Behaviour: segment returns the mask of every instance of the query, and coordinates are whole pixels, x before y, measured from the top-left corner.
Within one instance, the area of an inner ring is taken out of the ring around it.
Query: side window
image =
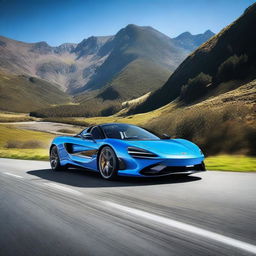
[[[90,127],[88,128],[86,128],[82,131],[80,133],[82,136],[87,133],[91,131],[88,131],[92,128]]]
[[[94,139],[103,139],[104,137],[101,131],[98,127],[94,127],[91,131],[91,133]]]
[[[79,134],[83,135],[87,133],[88,133],[88,128],[85,129]]]

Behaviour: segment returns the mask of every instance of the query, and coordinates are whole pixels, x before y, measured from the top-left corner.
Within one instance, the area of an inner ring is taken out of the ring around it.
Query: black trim
[[[125,162],[122,160],[124,159],[118,158],[118,170],[125,170],[126,168]]]
[[[206,171],[205,165],[203,161],[201,164],[199,164],[191,166],[167,166],[160,171],[155,171],[151,169],[161,164],[156,164],[149,166],[145,168],[140,171],[141,174],[147,176],[157,176],[175,174],[179,174],[179,173],[183,174],[204,171]]]
[[[84,157],[88,158],[92,158],[95,154],[96,156],[98,152],[98,149],[94,149],[82,150],[78,152],[73,153],[73,147],[71,146],[75,145],[82,146],[82,145],[70,143],[64,143],[64,146],[66,150],[68,153],[69,154],[76,156]]]
[[[100,125],[96,126],[100,129],[104,137],[105,140],[107,138],[105,133],[101,126]]]
[[[150,151],[135,147],[128,147],[128,155],[129,153],[132,157],[137,158],[154,158],[158,157],[157,155],[151,152]]]
[[[69,154],[72,154],[73,152],[72,143],[64,143],[64,146],[66,150]]]
[[[91,128],[89,132],[91,134],[94,139],[94,140],[105,139],[106,137],[102,130],[103,129],[99,126],[95,126],[91,127]],[[94,138],[92,133],[94,129],[98,129],[102,138]]]

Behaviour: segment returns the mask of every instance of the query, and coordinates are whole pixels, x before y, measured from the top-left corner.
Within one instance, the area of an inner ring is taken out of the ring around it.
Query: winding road
[[[0,159],[0,255],[6,256],[13,255],[40,255],[44,256],[53,255],[176,255],[256,255],[256,173],[246,173],[218,172],[212,171],[187,177],[173,177],[157,179],[133,179],[123,178],[116,181],[103,181],[98,174],[74,169],[64,172],[54,172],[50,170],[48,162],[5,159]]]

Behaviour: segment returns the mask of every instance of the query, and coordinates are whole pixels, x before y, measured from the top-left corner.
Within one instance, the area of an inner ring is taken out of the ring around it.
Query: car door
[[[72,161],[82,164],[82,166],[87,168],[94,169],[95,169],[96,165],[96,159],[98,150],[101,144],[100,142],[103,138],[103,135],[101,131],[98,127],[99,126],[96,126],[85,130],[80,133],[80,138],[70,145],[66,145],[66,147]],[[87,138],[84,134],[91,134],[92,136],[91,138]]]

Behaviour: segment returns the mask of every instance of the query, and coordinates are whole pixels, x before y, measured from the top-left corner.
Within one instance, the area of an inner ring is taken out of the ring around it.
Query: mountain
[[[182,48],[177,47],[170,38],[150,27],[141,27],[134,25],[129,25],[121,30],[110,40],[98,50],[97,55],[103,56],[108,52],[108,56],[102,65],[98,68],[96,73],[92,77],[90,81],[76,92],[81,92],[85,90],[93,90],[102,88],[107,85],[109,86],[113,86],[114,90],[118,91],[120,97],[125,98],[139,95],[134,91],[139,87],[142,94],[158,87],[165,82],[170,73],[178,66],[183,59],[187,56],[188,52]]]
[[[133,25],[128,25],[113,36],[109,36],[89,37],[78,44],[66,43],[56,47],[49,46],[46,42],[30,43],[20,42],[0,36],[0,70],[6,73],[19,75],[23,74],[30,76],[37,77],[57,85],[62,91],[72,95],[95,90],[101,90],[100,95],[104,89],[112,86],[114,90],[118,91],[120,98],[126,98],[137,97],[143,94],[160,87],[167,79],[168,77],[185,58],[190,52],[193,47],[198,47],[204,40],[200,40],[192,39],[194,37],[203,37],[199,35],[190,36],[190,40],[182,42],[182,38],[176,39],[172,39],[150,27],[144,27]],[[205,41],[210,34],[205,33]]]
[[[192,52],[194,50],[199,46],[205,42],[210,38],[215,35],[212,31],[208,30],[203,33],[204,34],[193,35],[189,32],[185,32],[181,34],[175,38],[172,39],[175,40],[177,45],[187,50]]]
[[[256,76],[256,34],[252,32],[256,21],[256,4],[254,4],[245,11],[243,15],[212,38],[201,46],[184,60],[182,64],[178,67],[165,84],[159,89],[154,92],[142,103],[130,112],[136,113],[149,111],[160,107],[178,98],[182,104],[189,104],[228,91],[235,89],[244,83],[253,80]]]
[[[78,59],[83,57],[84,56],[96,54],[98,53],[103,45],[105,45],[106,42],[111,41],[111,39],[114,37],[110,36],[100,36],[98,37],[92,36],[87,39],[85,39],[77,45],[73,51],[75,52],[78,57]],[[101,52],[100,56],[101,55],[103,56],[107,54],[109,50],[105,51],[107,52]]]

